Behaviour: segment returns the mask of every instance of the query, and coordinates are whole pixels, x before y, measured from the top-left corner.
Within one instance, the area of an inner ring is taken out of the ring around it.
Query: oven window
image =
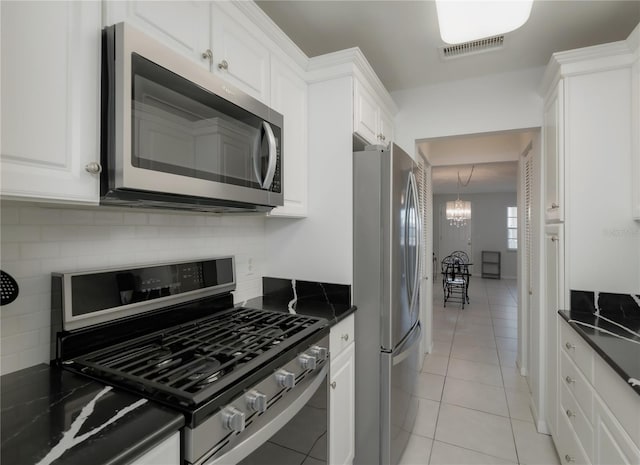
[[[132,119],[131,162],[135,167],[251,188],[261,188],[259,180],[264,179],[268,164],[269,149],[262,119],[168,70],[136,54],[132,54]],[[279,128],[273,128],[275,133],[279,142]]]

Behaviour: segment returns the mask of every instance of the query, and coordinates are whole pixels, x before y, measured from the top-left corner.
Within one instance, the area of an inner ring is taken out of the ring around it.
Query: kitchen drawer
[[[593,459],[594,454],[593,445],[593,428],[591,424],[573,396],[565,384],[561,386],[560,400],[561,416],[568,420],[577,437],[579,442],[589,458]]]
[[[570,422],[566,415],[562,411],[558,419],[558,434],[559,438],[558,451],[562,465],[590,465],[590,462],[585,451],[580,443]]]
[[[563,350],[575,363],[582,372],[587,380],[591,383],[593,382],[593,373],[594,353],[587,343],[569,324],[562,320],[560,338],[560,342]]]
[[[593,424],[593,389],[591,385],[586,379],[582,373],[571,360],[565,351],[561,351],[560,372],[560,381],[573,395],[586,416],[589,422]]]
[[[330,350],[332,355],[332,359],[339,355],[348,345],[354,341],[354,315],[351,314],[331,328],[330,335]]]

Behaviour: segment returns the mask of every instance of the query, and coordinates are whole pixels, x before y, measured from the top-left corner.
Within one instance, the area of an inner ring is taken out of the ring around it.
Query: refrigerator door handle
[[[406,359],[411,353],[414,347],[413,347],[415,343],[420,341],[421,335],[421,331],[422,333],[420,322],[417,322],[413,329],[411,331],[401,343],[395,351],[396,355],[393,355],[392,362],[393,366],[397,365]]]
[[[413,172],[409,172],[406,197],[407,198],[406,207],[406,213],[404,219],[404,248],[405,264],[406,286],[409,302],[409,309],[410,315],[414,313],[419,288],[420,266],[420,249],[419,245],[421,236],[421,229],[416,182]],[[408,251],[411,238],[411,226],[412,218],[415,222],[415,238],[416,244],[414,262],[413,277],[409,278],[409,269]]]
[[[415,219],[416,223],[415,228],[416,239],[415,255],[416,253],[415,262],[414,285],[414,294],[412,297],[412,308],[415,306],[418,299],[419,292],[420,276],[421,253],[422,225],[420,211],[419,199],[416,179],[414,174],[411,172],[411,183],[413,192],[415,208]]]

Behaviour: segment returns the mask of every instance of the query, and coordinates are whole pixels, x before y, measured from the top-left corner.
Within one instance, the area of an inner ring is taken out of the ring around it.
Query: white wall
[[[517,197],[515,192],[509,193],[470,194],[461,196],[465,200],[471,201],[472,207],[471,233],[472,237],[472,255],[471,260],[474,264],[472,274],[479,277],[481,273],[481,250],[501,251],[501,278],[517,278],[517,251],[507,251],[507,225],[506,215],[508,206],[517,206]],[[436,251],[438,261],[442,260],[444,256],[453,251],[443,251],[439,250],[440,240],[440,227],[442,219],[440,212],[444,209],[446,201],[455,200],[457,195],[434,195],[434,251]]]
[[[415,141],[421,139],[454,135],[472,134],[525,128],[540,127],[542,120],[542,98],[537,94],[544,68],[534,68],[528,70],[492,75],[466,80],[452,81],[430,86],[394,92],[392,96],[400,110],[395,119],[396,130],[395,135],[397,144],[410,149],[415,146]]]
[[[308,184],[309,194],[308,217],[303,219],[268,218],[266,228],[266,239],[268,259],[267,275],[277,277],[344,284],[352,284],[353,257],[352,178],[352,77],[345,77],[327,81],[310,84],[308,97],[309,107],[309,137]]]
[[[187,213],[183,214],[158,213],[141,210],[125,210],[105,208],[83,209],[35,207],[26,204],[3,202],[1,214],[1,269],[16,278],[21,292],[16,301],[3,307],[0,314],[1,331],[0,336],[0,372],[4,374],[50,360],[50,272],[85,270],[116,266],[228,255],[235,255],[237,287],[234,301],[239,302],[262,294],[261,280],[265,267],[264,237],[265,217],[252,215],[238,216],[233,215],[219,216]]]

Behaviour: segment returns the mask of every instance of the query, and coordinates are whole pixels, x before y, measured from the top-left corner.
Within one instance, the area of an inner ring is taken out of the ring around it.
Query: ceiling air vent
[[[496,36],[458,44],[442,47],[439,48],[441,58],[446,59],[456,58],[500,49],[504,46],[504,35]]]

